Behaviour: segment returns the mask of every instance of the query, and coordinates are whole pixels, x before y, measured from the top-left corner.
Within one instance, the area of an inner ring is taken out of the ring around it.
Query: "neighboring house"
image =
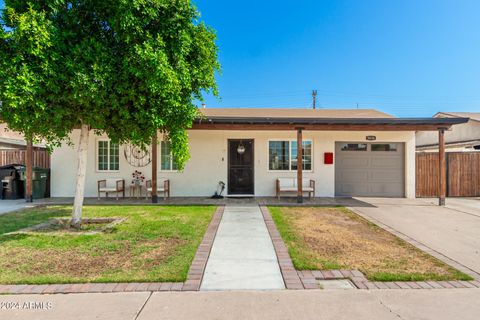
[[[446,148],[447,152],[459,152],[480,150],[480,112],[439,112],[432,117],[437,118],[470,118],[470,120],[466,123],[454,126],[451,131],[447,131],[445,134]],[[438,134],[435,132],[417,132],[416,137],[416,147],[417,151],[438,152]]]
[[[0,123],[0,149],[13,149],[24,148],[26,147],[26,143],[22,134],[10,130],[5,123]]]
[[[23,135],[21,133],[9,130],[5,123],[0,123],[0,166],[15,164],[25,164],[26,151],[27,145]],[[33,165],[44,168],[50,168],[50,155],[46,149],[46,145],[42,143],[33,145]]]
[[[177,172],[175,161],[171,156],[169,144],[159,137],[160,143],[158,159],[158,177],[170,179],[172,196],[212,196],[220,180],[226,183],[226,194],[233,196],[274,196],[276,179],[282,177],[296,178],[297,172],[296,160],[297,148],[296,141],[298,136],[303,142],[303,177],[316,180],[315,197],[349,196],[364,196],[415,197],[415,131],[436,130],[468,121],[464,119],[427,118],[407,119],[396,118],[376,110],[278,109],[253,109],[202,109],[204,116],[196,120],[188,133],[191,158],[183,172]],[[151,177],[150,155],[133,147],[114,144],[105,136],[97,136],[91,131],[89,145],[85,195],[89,197],[97,197],[97,181],[108,178],[124,178],[129,185],[133,173],[137,169],[147,177]],[[76,147],[65,144],[52,153],[52,197],[70,197],[74,196],[77,163]],[[72,133],[72,141],[78,141],[79,129]]]
[[[23,135],[21,133],[10,130],[5,123],[0,123],[0,149],[26,149],[26,142]],[[39,148],[45,148],[45,144],[35,144],[34,147]]]

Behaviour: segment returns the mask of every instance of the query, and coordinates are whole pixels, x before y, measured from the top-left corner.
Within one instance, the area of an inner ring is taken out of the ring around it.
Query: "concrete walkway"
[[[268,290],[285,288],[274,248],[259,207],[257,206],[235,207],[227,206],[225,210],[216,235],[201,285],[201,290],[234,290],[249,289]]]

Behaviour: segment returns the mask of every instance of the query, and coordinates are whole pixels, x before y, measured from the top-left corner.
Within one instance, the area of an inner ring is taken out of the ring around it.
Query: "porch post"
[[[303,170],[302,156],[303,152],[302,141],[302,128],[297,128],[297,203],[302,203],[303,201],[303,186],[302,182]]]
[[[158,152],[158,139],[157,134],[156,132],[152,139],[152,182],[151,186],[152,190],[151,194],[152,196],[152,203],[158,203],[157,184],[157,174]]]
[[[26,186],[25,191],[25,196],[26,202],[33,202],[33,184],[32,186],[33,180],[33,144],[31,140],[27,140],[26,145],[25,163],[26,169],[26,181],[25,179]]]
[[[441,128],[443,129],[439,129],[439,188],[438,192],[439,200],[439,206],[445,206],[446,190],[446,162],[445,145],[445,141],[444,137],[445,129]]]

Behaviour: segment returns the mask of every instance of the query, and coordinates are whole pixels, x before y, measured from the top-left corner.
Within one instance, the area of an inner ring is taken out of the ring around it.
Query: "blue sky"
[[[358,102],[360,108],[375,108],[400,116],[430,116],[440,110],[480,111],[480,5],[480,1],[456,0],[399,0],[395,1],[375,0],[344,1],[336,0],[273,1],[269,0],[217,1],[195,0],[204,20],[217,30],[223,74],[218,77],[221,100],[207,98],[207,107],[311,107],[311,89],[317,89],[319,105],[324,108],[356,108]]]
[[[430,116],[439,111],[480,111],[480,13],[480,0],[399,0],[395,1],[375,0],[317,0],[289,1],[255,0],[230,1],[194,0],[202,15],[202,19],[217,31],[222,74],[217,76],[221,98],[206,97],[207,107],[258,107],[303,108],[311,107],[311,89],[318,89],[318,106],[322,108],[357,108],[374,108],[399,116]]]

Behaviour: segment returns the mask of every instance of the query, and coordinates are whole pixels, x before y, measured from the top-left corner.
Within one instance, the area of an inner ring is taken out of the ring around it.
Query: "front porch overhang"
[[[469,118],[269,118],[227,117],[206,117],[195,120],[192,126],[191,130],[295,130],[301,126],[303,130],[322,131],[436,131],[441,129],[448,130],[454,125],[468,122]]]
[[[242,131],[249,130],[285,130],[283,131],[294,130],[297,132],[297,202],[303,202],[303,198],[302,179],[303,175],[302,164],[302,131],[306,130],[313,131],[438,131],[439,135],[439,205],[445,205],[446,183],[445,148],[445,141],[444,137],[445,131],[451,129],[451,126],[469,122],[469,118],[320,118],[270,117],[231,117],[212,116],[199,118],[194,122],[191,129],[196,130],[238,130]]]

